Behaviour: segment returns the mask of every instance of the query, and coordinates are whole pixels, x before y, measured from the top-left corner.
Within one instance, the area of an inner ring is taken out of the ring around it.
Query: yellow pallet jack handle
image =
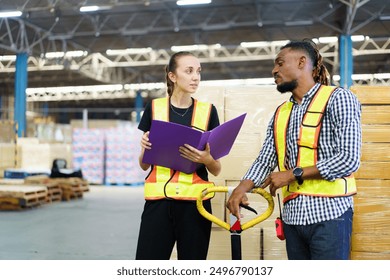
[[[217,217],[211,214],[207,211],[205,209],[202,202],[204,197],[209,193],[222,192],[228,192],[229,187],[225,186],[218,186],[214,187],[207,188],[200,193],[197,199],[196,204],[198,210],[201,215],[210,221],[227,230],[230,231],[231,226]],[[265,220],[272,215],[274,208],[274,201],[270,193],[261,188],[253,188],[250,193],[256,193],[264,197],[268,202],[268,207],[266,211],[262,214],[251,220],[241,225],[242,231],[252,227],[261,222]]]

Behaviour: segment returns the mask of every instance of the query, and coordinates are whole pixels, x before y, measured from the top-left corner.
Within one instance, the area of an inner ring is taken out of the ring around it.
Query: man
[[[298,41],[289,43],[282,48],[275,60],[272,72],[278,90],[282,93],[291,92],[292,96],[289,100],[278,107],[268,127],[265,142],[258,156],[228,200],[227,206],[233,215],[240,219],[239,203],[248,204],[246,193],[255,187],[269,188],[271,194],[275,196],[277,189],[282,188],[283,198],[283,224],[288,258],[296,260],[321,259],[349,259],[353,212],[353,196],[356,192],[356,185],[352,174],[359,168],[361,149],[361,105],[352,92],[342,88],[329,86],[328,72],[323,64],[322,57],[314,43],[310,41]],[[279,171],[273,171],[277,166]]]

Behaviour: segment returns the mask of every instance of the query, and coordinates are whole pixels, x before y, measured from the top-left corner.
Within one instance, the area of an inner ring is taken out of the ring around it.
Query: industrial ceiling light
[[[382,15],[378,18],[383,21],[388,20],[390,20],[390,15]]]
[[[214,50],[219,49],[222,47],[221,45],[217,43],[218,44],[209,45],[201,44],[189,45],[175,46],[171,46],[171,51],[175,52],[186,51],[204,51],[213,49]]]
[[[287,26],[308,26],[313,24],[313,21],[311,20],[299,20],[295,21],[286,21],[285,24]]]
[[[331,36],[327,37],[320,37],[318,38],[318,42],[321,43],[325,44],[330,43],[338,42],[338,37],[336,36]]]
[[[191,5],[209,4],[213,1],[210,0],[180,0],[175,3],[180,6]]]
[[[359,35],[352,35],[351,38],[352,41],[355,42],[361,42],[367,40],[369,40],[369,36]]]
[[[118,49],[108,49],[106,50],[106,54],[110,56],[120,55],[124,55],[129,54],[127,55],[144,54],[152,53],[153,49],[149,47],[146,48],[136,48]]]
[[[208,46],[204,44],[198,44],[194,45],[190,45],[176,46],[171,46],[171,50],[174,52],[187,51],[192,51],[207,50],[208,48]]]
[[[92,12],[97,11],[99,10],[99,6],[93,5],[95,6],[84,6],[80,7],[79,11],[82,12]]]
[[[16,55],[3,55],[1,56],[0,57],[0,61],[16,61]]]
[[[80,57],[85,56],[89,53],[88,52],[80,50],[78,50],[76,51],[58,52],[47,52],[45,55],[46,58],[51,59],[56,58],[71,57],[75,58],[76,57]]]
[[[103,6],[91,5],[89,6],[84,6],[80,7],[79,11],[82,12],[88,13],[89,12],[94,12],[104,10],[109,10],[113,7],[111,6]]]
[[[390,79],[390,73],[378,73],[376,74],[353,74],[352,76],[352,80],[372,80],[377,79],[379,80]],[[338,80],[339,82],[341,78],[340,75],[333,75],[333,80],[337,82]]]
[[[220,80],[211,80],[207,81],[203,80],[202,83],[203,86],[237,86],[242,85],[240,86],[249,85],[274,85],[274,78],[253,78],[249,79],[240,79]]]
[[[19,17],[23,14],[22,13],[21,11],[3,11],[1,12],[0,13],[0,18],[6,18],[15,17]]]
[[[316,44],[320,43],[325,44],[338,42],[338,37],[336,36],[328,36],[330,37],[325,37],[313,38],[313,42],[317,43]],[[351,39],[353,42],[361,42],[367,40],[371,39],[370,38],[369,36],[359,35],[353,35],[352,34]]]
[[[241,47],[248,48],[256,48],[265,47],[278,46],[282,46],[288,43],[290,41],[286,40],[281,40],[279,41],[270,41],[272,42],[266,41],[261,41],[245,42],[241,42],[240,45]]]

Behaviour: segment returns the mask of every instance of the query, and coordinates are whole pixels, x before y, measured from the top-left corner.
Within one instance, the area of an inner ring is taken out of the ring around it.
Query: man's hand
[[[242,180],[239,185],[234,189],[229,198],[226,205],[230,212],[239,220],[241,219],[240,208],[240,204],[245,205],[249,205],[248,197],[247,197],[246,193],[250,191],[254,186],[253,182],[249,180]]]
[[[292,170],[288,170],[286,171],[278,172],[274,172],[269,175],[266,179],[261,186],[263,188],[269,187],[270,194],[275,197],[277,189],[282,188],[280,187],[286,186],[296,179],[292,173]]]

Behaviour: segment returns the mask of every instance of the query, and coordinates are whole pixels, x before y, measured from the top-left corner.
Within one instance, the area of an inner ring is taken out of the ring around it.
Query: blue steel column
[[[352,44],[351,35],[341,35],[340,38],[340,48],[339,46],[340,54],[340,86],[344,88],[348,88],[352,85],[353,63],[352,48]]]
[[[49,107],[47,102],[45,102],[42,106],[42,113],[45,118],[46,116],[47,118],[48,114]]]
[[[136,122],[139,123],[141,118],[141,113],[143,106],[143,100],[140,89],[138,90],[136,94],[135,104],[136,114],[137,112],[136,118]]]
[[[26,99],[27,77],[27,67],[28,53],[17,53],[16,63],[15,84],[15,106],[14,119],[18,126],[18,136],[23,138],[26,134]]]

